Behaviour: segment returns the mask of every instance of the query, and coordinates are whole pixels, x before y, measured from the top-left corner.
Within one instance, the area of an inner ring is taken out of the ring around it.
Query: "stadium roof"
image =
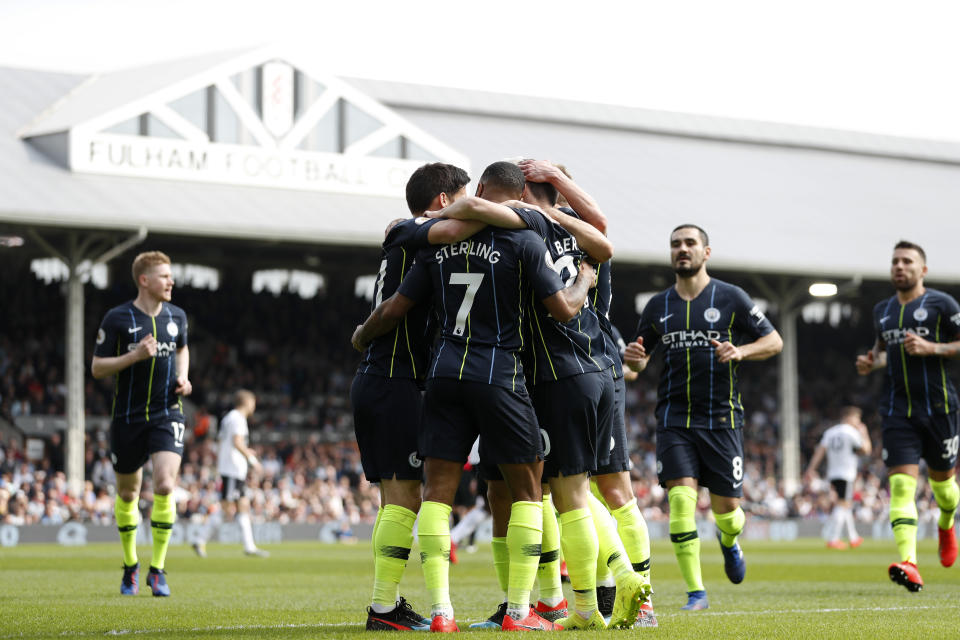
[[[71,171],[71,140],[149,111],[165,116],[187,140],[205,135],[163,106],[213,83],[225,92],[228,77],[273,60],[283,59],[386,123],[384,129],[414,139],[436,157],[470,163],[475,174],[490,161],[511,156],[542,157],[565,163],[579,183],[595,196],[607,215],[619,262],[662,263],[667,259],[667,235],[678,223],[695,222],[710,231],[714,266],[763,273],[885,278],[892,244],[903,236],[926,247],[933,280],[960,281],[960,261],[953,260],[960,202],[960,144],[935,142],[603,105],[353,79],[344,82],[324,74],[316,65],[268,49],[217,54],[90,77],[17,69],[0,69],[0,226],[32,225],[92,229],[132,230],[144,226],[153,233],[359,245],[379,244],[385,222],[406,212],[400,195],[380,195],[217,183]],[[387,138],[374,132],[352,149],[362,155]],[[246,121],[258,143],[267,138],[257,123]]]

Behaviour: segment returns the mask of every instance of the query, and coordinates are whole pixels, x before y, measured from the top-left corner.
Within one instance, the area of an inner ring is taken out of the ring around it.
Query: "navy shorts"
[[[125,474],[135,473],[146,463],[152,453],[167,451],[183,456],[183,439],[185,428],[183,417],[179,415],[175,417],[141,423],[130,424],[115,420],[111,423],[110,432],[111,459],[116,473]]]
[[[220,490],[221,500],[231,502],[236,502],[241,498],[249,496],[249,490],[244,479],[221,475],[220,478],[221,479]]]
[[[596,471],[600,462],[609,463],[609,437],[604,443],[604,452],[600,454],[598,441],[601,432],[610,434],[614,411],[614,386],[612,376],[606,371],[571,376],[555,381],[537,383],[534,388],[533,401],[544,437],[545,458],[544,478],[552,478]]]
[[[374,483],[395,478],[399,480],[420,480],[422,476],[422,461],[417,454],[418,440],[422,409],[422,395],[415,381],[408,378],[390,378],[369,374],[356,374],[351,389],[351,400],[354,411],[354,427],[365,477],[370,482]]]
[[[696,478],[701,486],[705,486],[714,494],[727,497],[742,497],[742,486],[744,478],[743,443],[742,429],[719,429],[715,430],[675,427],[668,428],[658,427],[656,444],[657,470],[660,484],[665,487],[667,481],[685,477]]]
[[[919,415],[909,418],[897,416],[883,416],[882,423],[883,460],[888,468],[909,464],[919,464],[921,456],[926,462],[929,469],[940,471],[949,471],[956,466],[960,441],[960,421],[957,412],[945,415]]]
[[[630,470],[632,465],[627,448],[627,440],[625,428],[625,380],[622,376],[614,379],[614,408],[612,424],[612,432],[609,438],[609,452],[610,458],[607,463],[598,465],[596,475],[616,473]],[[605,439],[602,435],[598,444],[602,450]]]
[[[479,455],[485,465],[531,463],[543,459],[543,448],[536,416],[525,388],[521,386],[516,391],[486,383],[439,378],[427,381],[422,429],[419,449],[421,456],[457,462],[465,462],[476,438],[480,437]]]

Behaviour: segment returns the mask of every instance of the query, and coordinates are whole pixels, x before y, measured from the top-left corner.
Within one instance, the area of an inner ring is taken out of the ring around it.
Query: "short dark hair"
[[[412,214],[420,214],[427,210],[433,200],[441,193],[453,195],[470,182],[470,177],[464,170],[453,165],[442,163],[430,163],[417,168],[410,177],[406,185],[406,199],[408,207]]]
[[[688,223],[686,224],[682,224],[675,227],[671,233],[671,237],[674,232],[675,232],[681,229],[689,228],[696,229],[699,233],[702,243],[705,247],[709,245],[709,238],[707,232],[702,228],[697,225]]]
[[[518,197],[522,193],[525,183],[525,179],[522,171],[517,164],[507,161],[498,161],[489,165],[484,171],[480,178],[480,184],[503,190],[512,193],[516,193]]]
[[[532,182],[528,181],[525,183],[527,188],[538,201],[543,201],[552,206],[556,206],[559,197],[559,193],[554,185],[547,182]]]
[[[926,256],[925,252],[922,247],[914,243],[905,240],[901,240],[895,245],[894,250],[901,249],[909,249],[914,250],[919,253],[924,263],[926,262]]]

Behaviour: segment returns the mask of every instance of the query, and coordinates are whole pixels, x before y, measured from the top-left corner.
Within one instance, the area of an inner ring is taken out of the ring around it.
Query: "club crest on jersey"
[[[175,337],[179,334],[179,329],[175,322],[171,321],[166,325],[166,329],[170,336]]]
[[[921,322],[925,321],[928,317],[928,313],[926,309],[922,307],[918,307],[913,313],[913,317],[916,321]]]
[[[417,456],[417,452],[415,451],[409,454],[408,461],[409,465],[414,468],[418,468],[422,466],[422,460]]]
[[[704,318],[707,322],[714,323],[718,321],[721,316],[721,312],[717,308],[711,307],[704,310]]]
[[[96,344],[99,345],[103,344],[106,337],[105,332],[102,328],[98,330],[96,341]]]

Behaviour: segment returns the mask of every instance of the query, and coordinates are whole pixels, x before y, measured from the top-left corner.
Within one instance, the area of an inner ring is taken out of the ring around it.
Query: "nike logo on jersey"
[[[138,327],[129,328],[128,331],[128,333],[135,333],[141,330],[143,328],[138,326]]]
[[[732,486],[734,489],[738,488],[743,484],[743,480],[737,482],[732,484]]]
[[[664,322],[675,314],[671,313],[667,315],[660,318],[660,322]]]
[[[888,316],[884,316],[878,320],[880,324],[884,324],[887,319],[889,319],[889,314]]]

